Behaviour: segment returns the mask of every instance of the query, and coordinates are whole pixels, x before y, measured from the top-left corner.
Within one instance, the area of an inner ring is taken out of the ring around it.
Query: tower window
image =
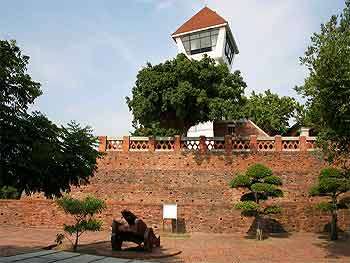
[[[230,64],[232,63],[233,58],[234,54],[234,50],[232,42],[228,34],[226,34],[225,52],[225,55]]]
[[[203,32],[194,33],[187,35],[181,38],[183,44],[186,51],[186,53],[191,55],[206,52],[212,51],[215,48],[217,41],[219,30],[220,29],[209,29],[211,30],[201,31]]]

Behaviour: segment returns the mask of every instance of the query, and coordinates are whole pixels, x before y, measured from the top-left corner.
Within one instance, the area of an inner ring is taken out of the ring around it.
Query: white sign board
[[[163,204],[163,219],[177,219],[177,204]]]

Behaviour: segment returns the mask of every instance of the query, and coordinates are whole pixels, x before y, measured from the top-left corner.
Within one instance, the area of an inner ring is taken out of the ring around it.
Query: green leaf
[[[251,189],[253,191],[259,193],[273,194],[277,192],[276,190],[279,189],[274,186],[275,185],[264,183],[254,183],[256,184],[252,184]]]
[[[4,187],[0,187],[0,199],[19,199],[20,197],[20,193],[18,193],[17,189],[13,187],[9,186],[2,186]]]
[[[325,202],[322,202],[318,203],[315,207],[316,209],[327,212],[332,211],[334,208],[332,204],[333,203]]]
[[[184,54],[180,54],[175,58],[156,65],[149,64],[138,72],[136,81],[132,91],[132,97],[125,98],[129,108],[133,115],[133,126],[137,135],[163,135],[172,136],[176,133],[185,134],[190,127],[199,123],[211,120],[225,119],[237,119],[243,117],[243,106],[246,101],[244,94],[244,90],[246,85],[239,71],[231,73],[227,66],[223,64],[217,64],[214,59],[208,56],[204,56],[201,60],[190,60]]]
[[[245,212],[258,212],[260,208],[260,207],[256,202],[252,201],[242,201],[235,204],[235,209],[241,210]]]
[[[319,196],[320,194],[319,186],[314,186],[310,189],[309,194],[311,196]]]
[[[86,216],[89,215],[93,215],[97,213],[101,213],[106,207],[106,205],[104,201],[99,199],[92,196],[89,196],[82,200],[76,199],[68,196],[64,196],[64,197],[57,200],[56,201],[57,205],[61,207],[65,212],[65,213],[73,215],[82,215]]]
[[[282,181],[279,177],[275,176],[268,176],[264,178],[264,182],[269,184],[278,185],[282,185]]]
[[[330,19],[321,25],[320,31],[313,34],[311,38],[311,45],[306,49],[305,54],[300,60],[301,64],[305,66],[309,72],[303,86],[297,88],[297,92],[306,99],[306,119],[318,133],[318,145],[322,147],[323,153],[330,163],[337,160],[341,160],[348,157],[350,152],[350,131],[349,127],[350,113],[349,92],[350,52],[349,48],[350,44],[350,5],[349,0],[346,0],[344,9],[342,14],[333,15]]]
[[[230,187],[232,188],[245,187],[249,187],[251,184],[251,179],[247,176],[244,174],[237,174],[235,178],[230,182]]]
[[[262,93],[257,94],[253,91],[246,104],[244,108],[244,112],[246,117],[250,118],[256,124],[271,136],[276,135],[282,135],[286,133],[288,129],[290,119],[298,120],[302,117],[299,115],[303,112],[303,108],[294,98],[285,96],[280,96],[271,92],[272,91],[268,90]]]
[[[336,168],[332,167],[326,167],[328,168],[323,168],[320,173],[319,180],[322,180],[331,178],[338,179],[342,178],[342,174],[340,170]]]
[[[278,206],[274,205],[273,206],[269,206],[264,209],[264,214],[277,214],[282,213],[282,208]]]
[[[267,177],[272,176],[272,170],[265,166],[261,164],[256,164],[249,166],[246,172],[246,175],[249,177],[256,179],[261,179]]]

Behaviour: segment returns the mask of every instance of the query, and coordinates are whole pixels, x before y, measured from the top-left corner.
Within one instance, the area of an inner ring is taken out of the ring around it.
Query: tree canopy
[[[214,60],[205,55],[201,61],[189,60],[184,54],[180,54],[175,58],[153,66],[149,63],[144,68],[139,71],[135,85],[132,90],[132,98],[126,98],[129,108],[133,114],[133,125],[137,130],[138,134],[149,135],[179,132],[184,135],[190,127],[199,123],[223,118],[230,119],[236,119],[242,116],[242,112],[241,108],[245,101],[244,92],[246,85],[239,71],[231,73],[226,65],[222,64],[216,64]]]
[[[286,133],[288,129],[289,125],[289,121],[294,118],[295,121],[297,121],[299,116],[302,111],[302,107],[294,98],[286,96],[281,97],[274,93],[268,90],[263,93],[258,94],[253,91],[251,95],[247,101],[244,111],[245,116],[251,119],[261,128],[271,136],[276,135],[282,135]]]
[[[29,57],[24,55],[14,41],[0,41],[0,188],[7,187],[15,187],[20,194],[24,191],[28,194],[36,192],[42,192],[48,197],[61,196],[62,192],[70,190],[71,185],[79,185],[87,182],[97,168],[97,158],[102,155],[96,150],[97,137],[93,136],[91,128],[83,127],[73,121],[65,127],[60,127],[51,122],[46,116],[39,112],[28,113],[28,108],[41,93],[40,83],[34,81],[27,73],[27,66],[29,62]]]
[[[301,62],[309,71],[309,75],[305,80],[304,86],[295,88],[299,93],[307,98],[308,118],[320,132],[319,137],[323,143],[324,149],[330,156],[330,160],[337,155],[343,153],[347,154],[350,150],[350,50],[350,0],[345,1],[346,6],[341,15],[337,16],[333,15],[327,23],[321,25],[321,31],[314,34],[311,38],[311,44],[307,49],[303,58],[301,58]]]

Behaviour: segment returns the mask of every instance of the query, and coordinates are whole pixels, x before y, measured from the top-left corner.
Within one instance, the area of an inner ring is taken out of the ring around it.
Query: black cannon
[[[148,228],[146,224],[142,220],[138,218],[131,212],[127,210],[123,210],[121,213],[123,217],[127,223],[122,223],[113,219],[112,225],[112,229],[111,242],[113,250],[121,250],[122,245],[123,241],[127,241],[136,243],[140,246],[143,246],[144,250],[151,252],[154,247],[160,247],[160,237],[156,237],[152,228]]]

